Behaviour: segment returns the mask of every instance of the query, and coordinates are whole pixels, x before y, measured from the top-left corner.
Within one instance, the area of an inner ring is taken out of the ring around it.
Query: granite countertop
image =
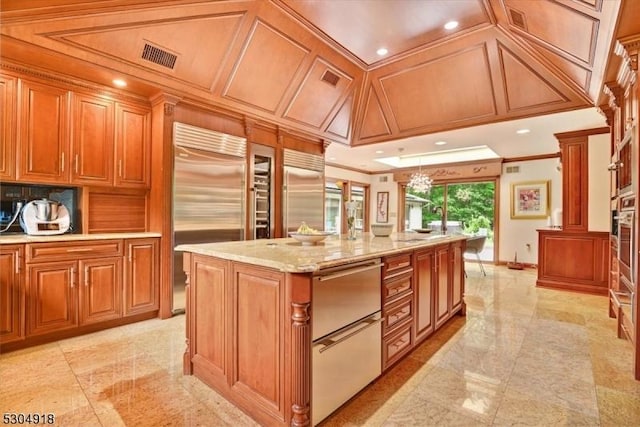
[[[293,238],[265,239],[241,241],[197,244],[185,244],[177,246],[174,250],[209,256],[277,269],[283,272],[312,272],[337,265],[398,253],[423,247],[427,247],[458,240],[465,240],[469,236],[458,234],[420,234],[412,232],[406,233],[392,233],[390,237],[376,237],[369,233],[364,233],[355,240],[346,240],[346,236],[334,235],[330,236],[313,246],[304,246]]]
[[[0,235],[0,244],[42,243],[51,242],[85,241],[96,240],[116,239],[137,238],[162,237],[160,233],[152,232],[131,232],[127,233],[107,233],[85,234],[72,234],[50,235],[30,235],[24,234]]]

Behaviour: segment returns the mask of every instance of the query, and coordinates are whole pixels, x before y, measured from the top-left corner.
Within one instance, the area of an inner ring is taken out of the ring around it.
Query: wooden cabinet
[[[464,315],[466,311],[466,306],[464,302],[464,259],[463,255],[465,249],[466,241],[458,241],[450,243],[450,269],[451,291],[451,310],[452,314],[461,310]]]
[[[124,315],[132,315],[151,311],[158,310],[159,306],[159,280],[158,276],[159,262],[159,255],[157,239],[131,239],[125,241],[125,256]]]
[[[414,340],[414,288],[413,259],[412,252],[408,252],[383,258],[382,279],[382,356],[383,370],[387,369],[400,359],[413,348]]]
[[[62,242],[31,243],[24,245],[0,245],[0,343],[15,349],[38,343],[152,317],[157,314],[159,303],[159,255],[157,238],[132,238],[122,239],[75,240]]]
[[[15,142],[16,136],[15,128],[16,118],[16,89],[17,79],[9,76],[0,75],[0,175],[0,179],[5,180],[11,180],[15,179],[15,172],[16,146]]]
[[[419,251],[415,255],[415,287],[414,291],[415,303],[415,323],[416,343],[420,342],[426,338],[435,331],[435,322],[433,306],[434,289],[435,251],[432,247],[428,249]]]
[[[150,183],[151,155],[151,137],[150,133],[151,117],[150,109],[116,102],[115,159],[115,187],[144,188],[149,187]]]
[[[122,317],[122,257],[108,257],[105,258],[80,260],[78,272],[79,276],[78,292],[79,304],[79,321],[81,325],[105,321]]]
[[[608,285],[609,265],[608,261],[609,245],[609,233],[603,232],[593,232],[573,233],[556,230],[538,230],[539,237],[538,242],[539,254],[537,286],[542,287],[579,291],[604,295],[608,294]]]
[[[75,328],[83,325],[121,317],[122,272],[121,268],[122,252],[122,241],[115,239],[85,242],[81,241],[53,243],[36,243],[26,245],[26,259],[28,272],[29,296],[27,301],[28,319],[28,335],[40,335]]]
[[[640,76],[638,72],[638,58],[640,54],[640,39],[636,36],[616,41],[614,50],[619,60],[615,62],[616,81],[607,83],[605,92],[609,95],[608,105],[612,108],[613,145],[611,155],[615,165],[617,186],[613,187],[610,196],[617,203],[611,207],[616,208],[619,216],[622,210],[635,213],[635,228],[639,212],[638,205],[630,209],[626,202],[638,197],[640,177],[640,165],[638,161],[640,149],[640,129],[639,125],[640,109]],[[638,289],[638,274],[630,274],[624,260],[628,255],[629,248],[635,248],[631,253],[631,264],[637,262],[639,242],[637,228],[635,234],[631,233],[630,241],[623,237],[624,233],[621,229],[619,235],[611,238],[610,246],[609,291],[609,315],[618,319],[617,336],[629,340],[632,347],[632,357],[630,363],[636,380],[640,380],[640,293]]]
[[[31,264],[27,264],[29,290],[27,304],[28,314],[28,335],[32,336],[78,327],[77,306],[77,275],[78,263],[74,260]]]
[[[449,268],[450,264],[449,257],[449,247],[448,246],[439,246],[435,248],[435,321],[436,328],[438,328],[451,317],[451,297],[449,275]]]
[[[115,100],[95,94],[88,94],[83,91],[70,90],[8,74],[0,74],[0,134],[2,138],[0,149],[0,178],[38,184],[65,184],[147,189],[150,185],[151,167],[151,111],[149,106]]]
[[[24,339],[25,333],[25,324],[24,320],[25,306],[25,297],[23,265],[24,245],[0,245],[0,344],[3,344],[14,341]]]
[[[18,105],[19,122],[20,126],[18,132],[18,162],[17,179],[26,182],[49,183],[64,183],[69,182],[69,126],[70,92],[64,89],[28,81],[22,79],[20,87],[21,94]]]
[[[147,108],[109,101],[101,98],[76,94],[74,98],[74,113],[73,164],[72,183],[113,186],[120,188],[147,188],[150,183],[150,149],[151,145],[150,132],[150,110]]]
[[[74,94],[73,122],[72,159],[71,181],[76,184],[97,185],[113,184],[114,144],[114,106],[112,101],[86,95]]]

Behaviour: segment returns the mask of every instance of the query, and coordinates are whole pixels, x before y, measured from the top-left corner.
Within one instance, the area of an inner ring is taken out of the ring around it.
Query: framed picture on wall
[[[550,214],[550,180],[544,181],[535,181],[515,183],[511,184],[511,219],[540,219],[547,218]]]
[[[389,196],[389,192],[377,192],[376,215],[376,223],[387,223],[388,221]]]

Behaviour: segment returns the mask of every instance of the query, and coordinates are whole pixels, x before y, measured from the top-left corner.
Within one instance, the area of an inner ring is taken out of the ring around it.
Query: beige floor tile
[[[506,393],[494,420],[493,426],[530,426],[534,427],[549,426],[557,427],[564,426],[599,426],[599,420],[597,416],[588,416],[581,412],[571,410],[561,405],[555,405],[551,403],[538,400],[536,396],[524,395],[512,389],[508,389]]]
[[[515,271],[503,267],[487,266],[487,276],[482,276],[477,265],[469,264],[466,290],[467,317],[456,316],[383,376],[331,415],[321,426],[479,426],[483,425],[580,426],[640,426],[640,381],[634,381],[631,371],[631,345],[616,337],[616,320],[608,317],[607,297],[535,288],[537,272],[533,270]],[[83,426],[258,426],[253,420],[195,377],[182,375],[185,317],[181,315],[165,320],[154,319],[66,340],[0,355],[0,410],[18,412],[47,411],[56,414],[56,425]]]

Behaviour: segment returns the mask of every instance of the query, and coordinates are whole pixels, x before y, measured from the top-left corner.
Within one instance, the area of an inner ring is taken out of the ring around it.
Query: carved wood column
[[[291,415],[290,425],[296,427],[309,426],[311,422],[310,412],[311,402],[311,328],[309,311],[311,303],[311,276],[299,274],[289,274],[287,281],[290,298],[290,344],[289,354],[291,362],[290,367],[290,393]]]
[[[183,252],[183,265],[188,267],[184,269],[186,274],[185,299],[185,335],[185,350],[183,356],[183,375],[192,375],[193,371],[191,344],[192,330],[192,325],[191,318],[193,315],[190,308],[191,294],[191,288],[190,284],[191,280],[190,274],[192,269],[190,268],[192,255],[190,252]]]
[[[174,109],[180,98],[161,94],[152,99],[152,174],[151,181],[149,227],[150,231],[161,233],[160,246],[160,304],[159,317],[165,319],[172,316],[173,279],[173,245],[172,201],[173,161],[173,131]]]

